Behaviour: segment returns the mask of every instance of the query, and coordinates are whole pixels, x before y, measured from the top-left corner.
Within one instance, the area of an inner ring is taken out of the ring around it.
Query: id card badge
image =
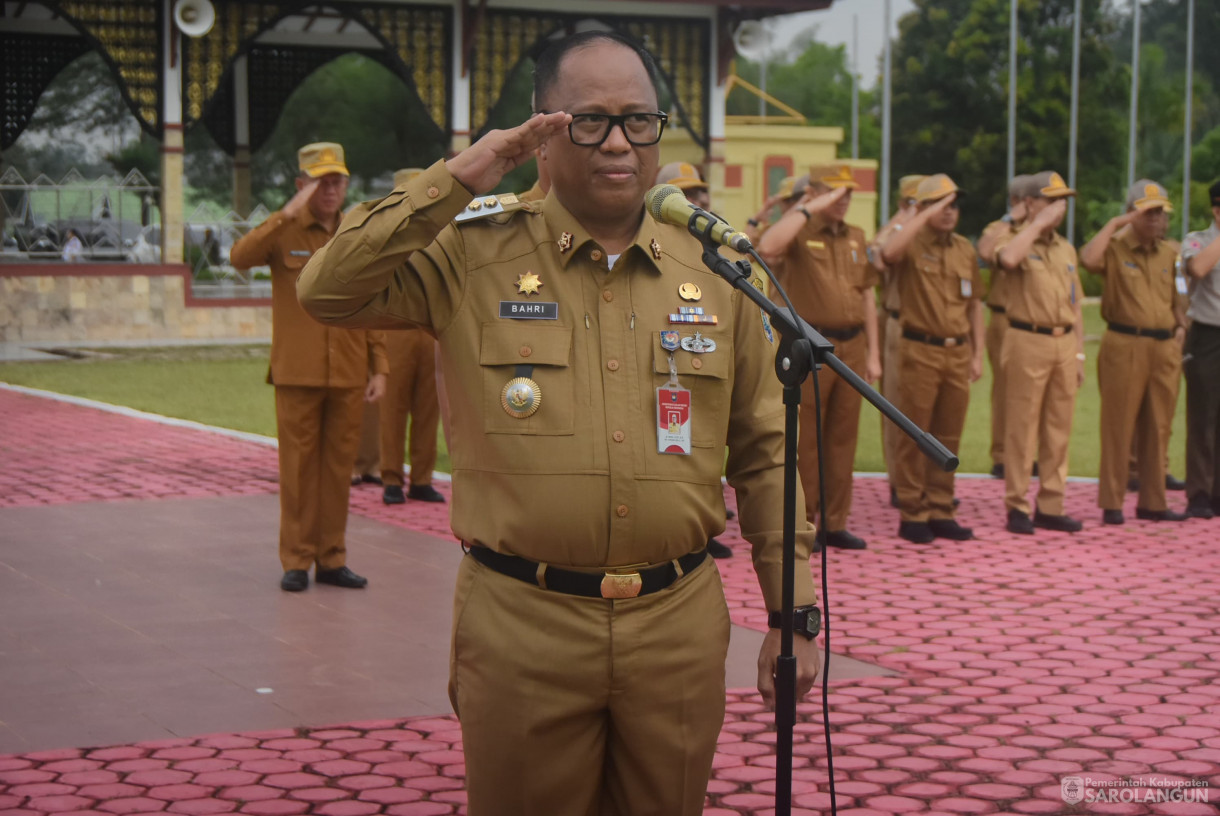
[[[689,455],[691,451],[691,391],[672,381],[657,388],[657,442],[658,452],[664,454],[682,454]]]
[[[962,299],[970,299],[972,296],[972,280],[967,278],[962,278],[960,281],[960,291]]]

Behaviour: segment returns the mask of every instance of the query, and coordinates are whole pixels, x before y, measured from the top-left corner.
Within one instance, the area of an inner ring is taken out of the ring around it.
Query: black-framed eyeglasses
[[[661,112],[643,112],[614,115],[595,113],[573,114],[568,130],[571,141],[576,145],[596,147],[604,143],[613,128],[619,127],[629,143],[635,146],[650,146],[659,142],[668,120],[668,115]],[[551,111],[540,111],[545,114]]]

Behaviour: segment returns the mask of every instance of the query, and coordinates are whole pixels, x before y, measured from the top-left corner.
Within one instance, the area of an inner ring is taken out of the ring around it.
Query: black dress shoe
[[[974,539],[972,528],[962,527],[955,519],[931,519],[928,523],[931,532],[935,537],[961,541]]]
[[[990,471],[990,475],[994,478],[1003,479],[1005,474],[1003,462],[995,462]]]
[[[288,570],[283,574],[280,585],[282,590],[288,592],[299,592],[304,590],[308,587],[309,577],[307,570]]]
[[[863,550],[867,548],[866,542],[862,539],[845,530],[827,532],[825,539],[825,543],[830,546],[838,549],[851,550]]]
[[[383,502],[388,505],[404,504],[406,500],[402,487],[398,485],[386,485],[383,490]]]
[[[347,588],[364,588],[368,583],[367,579],[354,573],[348,567],[344,566],[339,568],[328,570],[316,570],[315,580],[320,584],[327,584]]]
[[[358,475],[354,475],[351,478],[350,483],[353,487],[362,483],[362,477]]]
[[[709,555],[714,558],[719,559],[723,559],[732,557],[733,553],[731,549],[726,545],[714,538],[708,539],[706,547]]]
[[[898,530],[898,536],[913,543],[928,543],[934,540],[935,536],[927,522],[909,521],[901,521]]]
[[[1186,487],[1185,481],[1176,478],[1171,473],[1166,473],[1165,478],[1165,489],[1171,491],[1184,491]]]
[[[1136,507],[1136,518],[1141,520],[1152,521],[1184,521],[1189,516],[1168,509],[1159,511],[1148,510]]]
[[[1054,531],[1073,533],[1081,531],[1083,526],[1080,521],[1066,515],[1056,515],[1046,514],[1036,510],[1034,515],[1033,526]]]
[[[725,513],[726,517],[726,520],[732,520],[737,516],[736,512],[730,509],[726,509]]]
[[[363,474],[360,478],[360,482],[369,484],[382,485],[383,481],[381,477],[373,474]]]
[[[1185,514],[1188,518],[1211,519],[1215,517],[1215,513],[1210,505],[1205,502],[1199,503],[1191,502],[1186,509]]]
[[[1009,509],[1007,516],[1006,528],[1009,533],[1029,535],[1034,533],[1034,526],[1029,516],[1025,513],[1017,509]]]
[[[1121,525],[1125,523],[1124,515],[1122,510],[1114,509],[1103,510],[1103,523],[1107,525]]]
[[[427,485],[411,485],[406,493],[406,497],[413,500],[435,503],[445,503],[445,497],[429,484]]]

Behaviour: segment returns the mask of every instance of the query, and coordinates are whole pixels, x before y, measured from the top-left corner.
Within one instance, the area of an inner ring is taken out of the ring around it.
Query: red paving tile
[[[1220,638],[1214,627],[1220,608],[1213,582],[1197,580],[1220,572],[1219,521],[1156,525],[1132,520],[1119,531],[1096,524],[1095,485],[1069,483],[1066,510],[1087,522],[1081,535],[1021,537],[1003,531],[1000,481],[959,479],[962,520],[980,535],[975,542],[911,545],[893,536],[898,523],[881,480],[858,480],[852,528],[871,542],[864,553],[830,553],[830,619],[835,649],[900,673],[838,681],[830,695],[839,814],[1067,813],[1058,782],[1067,773],[1105,781],[1150,774],[1209,784],[1212,803],[1092,803],[1082,813],[1212,814],[1220,793]],[[453,717],[423,717],[297,729],[203,736],[100,748],[71,748],[0,757],[0,812],[7,816],[68,812],[121,814],[163,811],[201,816],[215,813],[425,816],[464,813],[460,732]],[[276,453],[267,446],[214,433],[162,424],[0,389],[0,508],[66,503],[275,493]],[[731,689],[705,814],[772,812],[775,739],[772,719],[753,690]],[[830,800],[819,696],[801,703],[794,763],[794,813],[828,812]],[[375,487],[352,490],[353,513],[450,540],[447,505],[384,506]],[[735,624],[762,630],[763,608],[735,523],[720,538],[738,550],[738,557],[718,562]],[[74,479],[62,480],[62,462],[73,461]],[[36,415],[40,434],[27,433]]]

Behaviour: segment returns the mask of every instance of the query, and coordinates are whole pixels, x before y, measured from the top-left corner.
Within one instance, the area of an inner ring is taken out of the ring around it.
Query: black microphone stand
[[[781,336],[776,356],[775,372],[782,385],[785,410],[782,583],[781,592],[781,645],[775,676],[776,726],[776,816],[789,816],[791,812],[793,735],[796,717],[796,659],[793,653],[793,622],[795,562],[798,421],[802,382],[819,366],[826,365],[913,439],[924,453],[946,471],[954,470],[960,461],[939,440],[916,425],[832,353],[835,346],[792,310],[779,307],[750,282],[751,267],[748,260],[733,262],[720,255],[718,249],[721,244],[711,237],[711,229],[718,222],[702,210],[695,210],[687,226],[703,245],[702,261],[709,269],[722,277],[761,308]],[[706,226],[696,226],[698,215],[706,216]]]

